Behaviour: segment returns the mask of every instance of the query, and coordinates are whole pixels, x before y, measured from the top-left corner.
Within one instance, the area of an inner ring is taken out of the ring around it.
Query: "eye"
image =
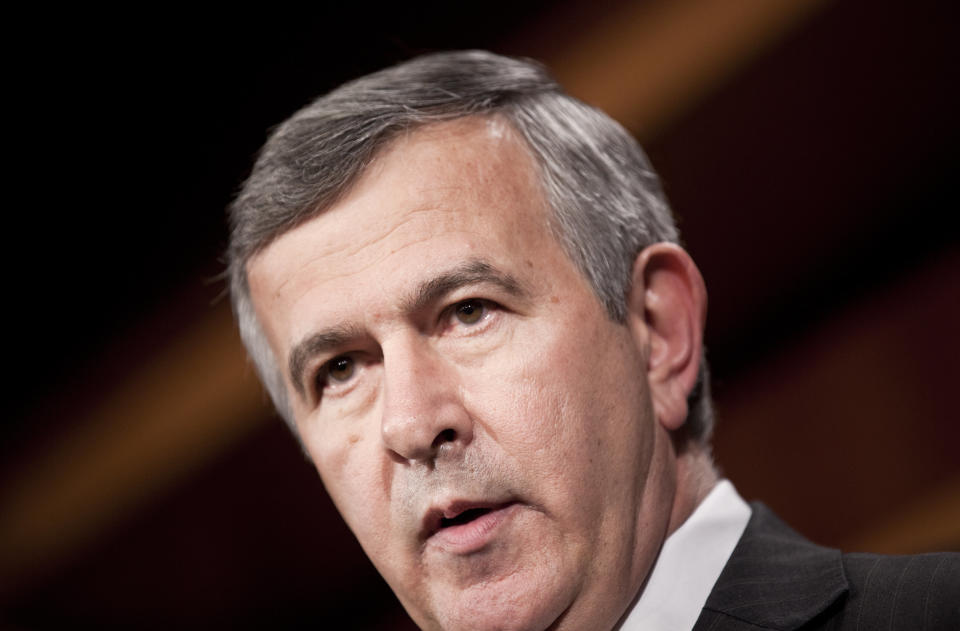
[[[471,299],[456,304],[454,310],[454,315],[459,322],[466,325],[473,325],[480,321],[483,317],[487,310],[485,303],[477,299]]]
[[[325,368],[318,377],[318,383],[321,388],[330,382],[339,383],[344,383],[350,380],[353,376],[356,370],[355,360],[351,357],[347,356],[338,356],[328,362]]]

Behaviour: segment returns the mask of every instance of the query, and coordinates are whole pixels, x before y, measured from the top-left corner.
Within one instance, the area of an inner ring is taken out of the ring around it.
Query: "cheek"
[[[348,525],[367,550],[373,541],[389,539],[383,536],[389,522],[387,513],[383,508],[389,504],[384,489],[382,469],[376,461],[377,446],[371,436],[361,432],[356,428],[339,434],[316,432],[309,436],[308,452],[332,500]]]
[[[514,343],[491,354],[480,369],[463,373],[464,403],[472,417],[507,455],[515,460],[519,471],[538,472],[541,484],[580,487],[585,478],[603,474],[602,460],[614,451],[626,451],[635,447],[637,427],[635,423],[642,397],[638,396],[638,364],[625,343],[625,332],[601,318],[596,327],[574,326],[576,320],[549,327],[535,323],[513,336]],[[596,314],[578,315],[597,318]]]

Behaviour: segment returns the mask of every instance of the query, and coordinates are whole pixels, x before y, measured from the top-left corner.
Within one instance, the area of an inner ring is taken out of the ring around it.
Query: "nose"
[[[463,448],[472,440],[473,425],[471,417],[464,408],[457,375],[432,349],[415,344],[408,344],[390,354],[384,348],[384,400],[381,425],[383,445],[402,459],[410,462],[435,460]]]

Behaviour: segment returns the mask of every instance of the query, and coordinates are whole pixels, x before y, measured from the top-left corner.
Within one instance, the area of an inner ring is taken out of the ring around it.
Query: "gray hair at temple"
[[[626,321],[626,296],[636,255],[645,247],[659,241],[678,242],[679,235],[657,176],[636,140],[608,115],[569,96],[540,64],[479,51],[429,54],[350,82],[305,106],[276,129],[263,147],[250,176],[229,209],[230,241],[227,256],[233,306],[243,340],[278,411],[296,433],[281,369],[269,346],[252,306],[246,267],[249,260],[279,236],[324,211],[344,197],[382,149],[398,135],[435,122],[471,116],[500,117],[519,132],[537,162],[546,198],[552,209],[551,229],[566,253],[584,275],[613,321]],[[687,437],[706,444],[713,427],[707,364],[701,357],[700,374],[688,400]]]

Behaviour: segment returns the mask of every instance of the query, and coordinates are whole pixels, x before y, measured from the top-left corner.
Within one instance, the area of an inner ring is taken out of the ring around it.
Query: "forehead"
[[[307,324],[290,320],[303,302],[311,298],[314,314],[322,303],[324,312],[343,311],[363,300],[365,291],[376,287],[378,297],[419,281],[437,268],[454,266],[466,259],[487,258],[509,265],[525,264],[530,269],[535,258],[558,256],[560,250],[547,225],[548,209],[542,190],[537,165],[523,141],[508,123],[496,118],[474,117],[422,127],[393,141],[375,160],[345,198],[326,211],[281,236],[250,262],[248,269],[255,306],[268,334],[282,348]]]

